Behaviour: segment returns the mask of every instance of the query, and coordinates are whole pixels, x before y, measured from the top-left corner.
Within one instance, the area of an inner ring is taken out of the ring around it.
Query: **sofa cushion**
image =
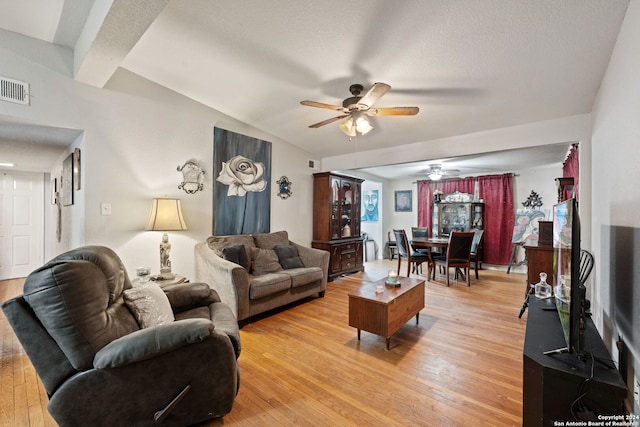
[[[291,288],[291,279],[288,274],[278,273],[272,273],[260,276],[252,276],[250,280],[250,285],[249,298],[253,300],[268,296],[278,292],[285,291]]]
[[[291,277],[292,287],[293,288],[306,285],[323,279],[323,270],[319,267],[307,267],[303,268],[296,268],[292,269],[284,270],[285,273]]]
[[[244,245],[234,245],[223,248],[222,253],[222,257],[225,259],[241,266],[248,271],[250,270],[250,264],[245,247]]]
[[[259,234],[253,234],[252,236],[256,247],[260,248],[269,249],[273,249],[277,245],[289,245],[289,240],[287,231],[278,231],[278,232]]]
[[[174,318],[173,312],[167,296],[161,288],[154,283],[145,283],[123,291],[124,301],[133,314],[141,328],[147,328],[173,322]]]
[[[252,261],[251,266],[251,273],[257,276],[275,272],[282,270],[282,267],[279,262],[278,257],[275,251],[271,249],[262,249],[253,247],[251,250],[251,257]]]
[[[255,246],[253,237],[250,235],[229,235],[227,236],[210,236],[206,241],[209,248],[213,250],[214,253],[220,257],[222,257],[222,251],[225,247],[237,245],[244,245],[247,252],[247,259],[250,259],[250,248]]]
[[[296,247],[291,245],[277,245],[273,247],[278,257],[280,265],[285,269],[300,268],[304,267],[303,263],[299,256],[298,251]]]

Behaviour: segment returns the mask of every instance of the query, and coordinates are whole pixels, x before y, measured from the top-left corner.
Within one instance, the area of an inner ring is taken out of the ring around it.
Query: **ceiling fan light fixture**
[[[352,137],[356,136],[356,129],[354,125],[354,121],[352,117],[349,117],[349,118],[339,124],[339,128],[342,132],[348,136]]]
[[[360,134],[360,135],[364,135],[371,131],[373,128],[370,123],[366,117],[361,115],[357,115],[354,113],[353,115],[338,125],[340,130],[347,135],[352,137],[356,136],[356,132]]]
[[[342,132],[351,137],[355,137],[358,133],[364,135],[371,131],[373,127],[366,116],[412,116],[418,114],[419,107],[402,107],[372,108],[373,105],[385,94],[391,89],[391,86],[385,83],[377,82],[363,94],[364,87],[360,84],[355,84],[350,87],[350,91],[353,96],[343,100],[342,106],[307,100],[301,101],[302,105],[339,111],[344,114],[310,125],[309,128],[318,128],[337,121],[347,117],[345,121],[339,124],[339,128]]]
[[[367,118],[363,116],[361,116],[356,119],[355,118],[355,123],[356,131],[360,133],[362,135],[364,135],[371,131],[373,128]]]
[[[437,181],[441,179],[443,175],[442,174],[440,171],[436,171],[429,173],[428,178],[433,181]]]

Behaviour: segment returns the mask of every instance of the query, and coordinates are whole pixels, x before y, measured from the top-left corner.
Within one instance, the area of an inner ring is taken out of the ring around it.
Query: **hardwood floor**
[[[204,426],[270,426],[278,425],[331,426],[520,426],[522,406],[522,354],[526,316],[517,319],[522,304],[524,275],[483,269],[477,282],[473,277],[469,288],[462,280],[445,287],[444,276],[436,276],[436,282],[425,282],[425,308],[420,312],[419,325],[412,319],[391,338],[391,349],[386,351],[384,338],[363,331],[359,342],[355,328],[348,327],[348,293],[360,286],[362,280],[378,280],[397,264],[385,260],[366,263],[366,272],[342,278],[330,283],[324,298],[312,299],[253,321],[241,329],[242,351],[239,361],[241,372],[241,386],[232,412],[222,419],[201,424]],[[0,426],[50,426],[55,424],[46,410],[47,398],[34,370],[3,315],[1,315]],[[22,281],[0,281],[0,302],[22,292]]]

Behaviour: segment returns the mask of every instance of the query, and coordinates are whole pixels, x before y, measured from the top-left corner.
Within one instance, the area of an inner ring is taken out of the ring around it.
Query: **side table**
[[[145,283],[154,283],[160,286],[165,286],[183,283],[188,283],[189,279],[184,276],[177,275],[172,279],[163,279],[158,275],[152,275],[150,280]],[[141,282],[137,277],[131,280],[134,285],[140,284]]]

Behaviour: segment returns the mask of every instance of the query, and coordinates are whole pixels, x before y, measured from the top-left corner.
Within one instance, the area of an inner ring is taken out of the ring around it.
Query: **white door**
[[[24,277],[43,263],[44,203],[44,187],[42,174],[3,171],[0,175],[0,280]]]

